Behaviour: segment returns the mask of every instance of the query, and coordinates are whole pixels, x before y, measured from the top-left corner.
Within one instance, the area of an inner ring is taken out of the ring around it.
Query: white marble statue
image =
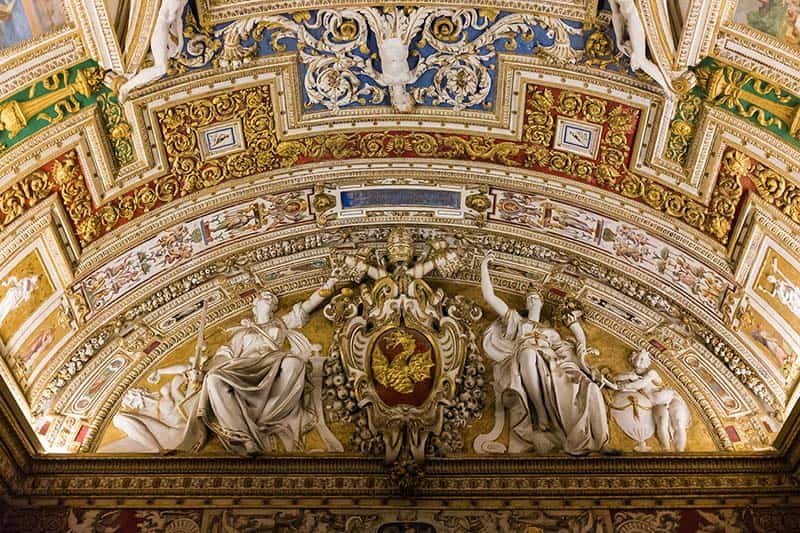
[[[8,287],[3,297],[0,301],[0,326],[5,321],[9,314],[21,304],[30,299],[31,295],[38,285],[39,277],[37,274],[29,277],[19,278],[12,276],[2,282],[2,287]]]
[[[156,370],[148,378],[148,382],[155,384],[159,382],[161,376],[174,376],[171,380],[160,388],[159,392],[155,393],[142,388],[129,389],[122,398],[122,411],[118,412],[112,420],[114,425],[125,432],[130,439],[136,442],[135,446],[131,446],[129,442],[114,443],[102,451],[124,452],[129,451],[139,451],[157,453],[167,453],[175,449],[184,438],[187,420],[187,414],[193,410],[202,378],[201,368],[205,360],[201,359],[199,364],[195,365],[193,356],[188,363],[174,365]]]
[[[647,58],[647,43],[645,31],[639,9],[634,0],[609,0],[612,12],[612,23],[616,38],[616,44],[619,50],[630,58],[630,66],[633,71],[642,70],[662,87],[667,98],[674,98],[675,91],[670,81],[657,64]]]
[[[167,72],[169,59],[178,55],[182,49],[184,41],[183,30],[183,12],[189,0],[162,0],[154,27],[150,42],[150,48],[153,59],[153,65],[141,70],[119,87],[118,98],[120,104],[124,102],[131,90],[164,76]]]
[[[767,277],[767,282],[772,284],[771,294],[780,301],[795,315],[800,317],[800,287],[794,285],[785,274],[781,272],[778,266],[777,258],[773,258],[771,265],[772,272]]]
[[[645,349],[631,353],[629,361],[635,372],[615,375],[613,379],[618,388],[612,398],[610,408],[614,419],[626,435],[637,441],[636,451],[648,451],[649,447],[645,441],[655,433],[663,449],[670,451],[685,451],[687,444],[687,432],[691,422],[691,415],[687,405],[673,389],[665,387],[657,371],[651,368],[651,357]]]
[[[585,333],[578,320],[580,312],[570,314],[569,328],[574,336],[574,340],[563,340],[557,330],[539,322],[542,305],[541,297],[536,293],[529,293],[526,299],[527,319],[495,295],[488,268],[494,257],[490,252],[481,263],[481,287],[484,298],[499,317],[485,332],[483,343],[485,352],[494,362],[494,383],[497,403],[502,405],[495,413],[495,427],[490,434],[476,439],[476,450],[482,453],[503,451],[505,447],[496,442],[502,430],[504,417],[502,406],[509,409],[510,425],[508,452],[547,451],[558,449],[577,455],[606,450],[609,434],[606,408],[600,384],[603,380],[598,371],[588,367],[584,360],[587,351]]]
[[[214,432],[227,450],[240,454],[255,455],[273,450],[270,438],[273,434],[280,439],[286,451],[303,450],[302,436],[312,423],[321,424],[322,413],[315,413],[309,395],[303,395],[310,377],[306,373],[307,364],[320,347],[311,343],[299,330],[309,321],[309,313],[322,303],[332,290],[336,279],[331,278],[305,301],[294,305],[291,311],[279,318],[272,316],[278,305],[278,298],[268,290],[259,294],[253,302],[253,320],[245,319],[240,326],[232,329],[233,335],[228,343],[220,347],[208,365],[195,410],[191,415],[185,441],[177,448],[181,450],[197,450],[205,440],[207,427]]]

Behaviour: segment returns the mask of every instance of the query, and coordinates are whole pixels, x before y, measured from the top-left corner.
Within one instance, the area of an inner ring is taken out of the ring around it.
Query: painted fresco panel
[[[694,375],[698,378],[698,382],[703,384],[714,400],[727,415],[731,417],[741,416],[748,413],[749,411],[743,400],[739,397],[735,389],[731,389],[729,382],[722,377],[718,371],[703,361],[702,357],[693,353],[689,353],[683,356],[683,361]]]
[[[795,352],[779,332],[775,328],[771,322],[751,306],[743,315],[741,325],[741,330],[747,339],[752,345],[756,346],[759,352],[766,356],[767,361],[785,375],[791,367],[796,357]]]
[[[59,28],[65,24],[62,0],[0,0],[0,50],[37,37]]]
[[[76,400],[72,403],[68,409],[71,414],[80,415],[85,415],[91,408],[104,391],[114,380],[130,363],[129,358],[123,355],[117,355],[98,372],[80,394]]]
[[[247,204],[236,205],[176,226],[139,245],[90,275],[80,284],[93,311],[106,307],[132,289],[164,272],[168,269],[184,264],[204,251],[238,238],[249,237],[285,226],[313,220],[307,201],[310,190],[265,196]]]
[[[69,319],[61,307],[57,307],[42,321],[24,341],[19,348],[13,350],[12,356],[24,370],[26,375],[30,375],[35,368],[45,361],[50,353],[71,331]]]
[[[560,236],[603,251],[655,275],[671,286],[675,286],[698,299],[710,308],[718,309],[728,283],[700,262],[633,226],[571,205],[560,203],[538,195],[500,191],[496,191],[495,211],[489,218]]]
[[[27,319],[55,292],[53,284],[46,270],[39,252],[34,250],[17,263],[3,278],[0,282],[0,337],[6,343]]]
[[[796,46],[800,45],[800,0],[739,0],[734,16],[734,21],[748,26],[763,33],[770,35],[785,43]]]

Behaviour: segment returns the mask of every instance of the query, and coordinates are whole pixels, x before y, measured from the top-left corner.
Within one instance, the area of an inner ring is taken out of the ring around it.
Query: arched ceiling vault
[[[0,350],[4,400],[29,456],[101,459],[135,451],[116,416],[137,411],[124,398],[133,390],[162,396],[168,381],[153,372],[187,362],[202,335],[211,351],[226,345],[226,331],[248,316],[258,293],[269,288],[287,313],[367,246],[375,259],[386,256],[391,228],[407,228],[419,261],[456,251],[458,268],[441,264],[426,277],[434,288],[474,301],[484,315],[472,325],[477,340],[495,317],[480,291],[480,261],[493,251],[492,277],[498,293],[521,309],[531,286],[541,291],[548,320],[556,324],[563,307],[578,302],[589,343],[600,349],[590,364],[604,379],[627,370],[630,352],[647,350],[663,386],[682,399],[691,417],[686,451],[710,457],[784,457],[797,430],[800,329],[800,57],[792,36],[767,34],[737,2],[683,1],[684,18],[670,22],[646,2],[636,2],[647,40],[649,64],[668,81],[656,82],[617,48],[609,4],[571,0],[536,3],[485,0],[468,9],[444,0],[413,5],[356,1],[340,8],[325,2],[196,1],[182,13],[183,45],[160,74],[136,87],[125,83],[144,66],[160,3],[146,0],[131,8],[125,35],[114,10],[101,0],[57,1],[40,34],[0,46]],[[487,459],[476,443],[499,417],[487,373],[482,419],[457,431],[464,447],[454,455],[468,462]],[[312,312],[307,336],[333,358],[340,341],[334,306]],[[410,20],[399,65],[390,63],[385,43],[391,19]],[[364,455],[351,438],[355,426],[328,418],[335,437],[348,443],[334,459]],[[628,459],[646,452],[612,422],[610,442]],[[349,299],[357,283],[340,278],[333,293]],[[199,454],[217,458],[226,452],[213,438]],[[314,370],[323,384],[339,376],[327,365]],[[477,343],[474,365],[492,365]]]

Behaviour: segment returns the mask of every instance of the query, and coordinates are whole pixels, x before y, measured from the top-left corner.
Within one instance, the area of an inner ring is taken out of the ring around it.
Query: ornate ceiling
[[[200,490],[217,485],[208,472],[190,489],[179,478],[205,458],[232,480],[281,495],[274,473],[303,480],[311,466],[349,479],[351,492],[396,490],[461,491],[466,485],[436,486],[437,476],[524,475],[541,480],[554,471],[598,473],[607,494],[617,468],[631,472],[639,491],[659,472],[671,474],[659,491],[705,490],[700,472],[719,472],[707,490],[794,492],[800,340],[800,24],[796,2],[738,0],[482,2],[372,2],[116,0],[0,1],[0,371],[5,427],[4,491],[29,497],[111,490],[124,496],[146,487],[148,471],[165,472],[165,487]],[[100,479],[112,463],[130,477],[113,488]]]

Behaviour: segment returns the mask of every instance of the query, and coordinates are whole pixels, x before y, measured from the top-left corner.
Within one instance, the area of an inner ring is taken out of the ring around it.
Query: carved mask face
[[[407,60],[408,56],[408,48],[398,36],[384,40],[379,46],[379,51],[382,69],[384,75],[401,75],[407,73],[409,69]],[[407,80],[396,80],[400,82]]]

